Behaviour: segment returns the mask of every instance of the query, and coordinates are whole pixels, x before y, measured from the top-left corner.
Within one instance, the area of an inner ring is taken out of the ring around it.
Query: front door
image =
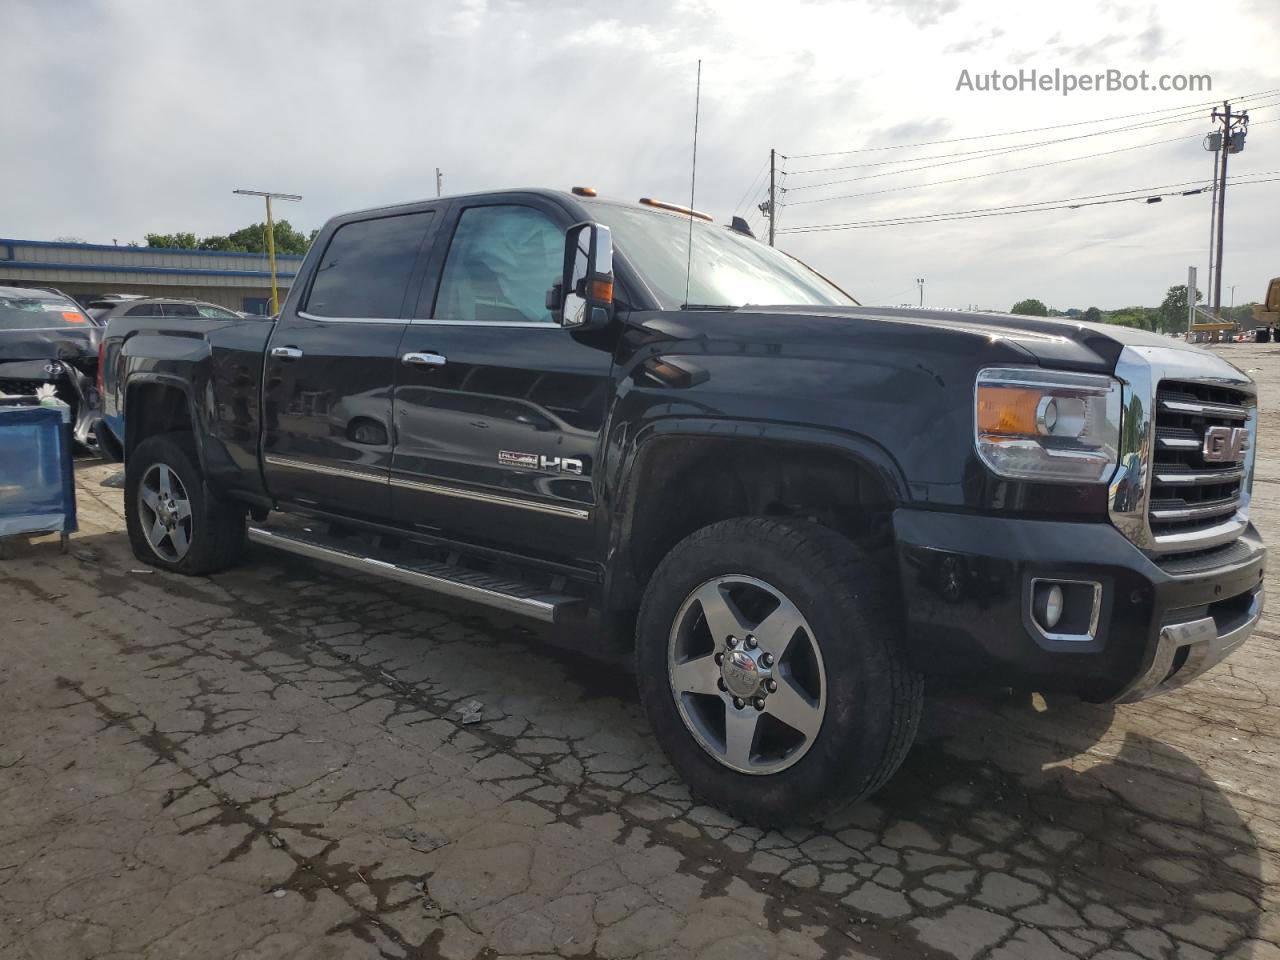
[[[391,399],[398,349],[406,327],[408,291],[417,288],[436,211],[423,209],[415,212],[347,220],[316,239],[325,246],[312,276],[301,279],[307,288],[289,298],[271,336],[264,365],[263,463],[268,490],[276,500],[365,520],[386,521],[393,516],[388,484],[392,444]]]
[[[394,402],[397,441],[391,464],[392,500],[401,522],[450,538],[498,544],[556,560],[589,558],[601,431],[612,392],[609,337],[572,334],[556,324],[545,304],[547,291],[559,278],[569,215],[544,197],[500,198],[462,203],[450,214],[451,240],[439,251],[401,345]]]

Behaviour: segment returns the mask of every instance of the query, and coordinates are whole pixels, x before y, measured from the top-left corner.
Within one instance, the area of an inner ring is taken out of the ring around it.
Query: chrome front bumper
[[[1224,618],[1209,616],[1166,624],[1161,628],[1152,660],[1146,668],[1114,701],[1122,703],[1135,702],[1173,690],[1186,684],[1200,676],[1227,657],[1249,637],[1261,619],[1266,591],[1260,586],[1252,593],[1246,610]]]

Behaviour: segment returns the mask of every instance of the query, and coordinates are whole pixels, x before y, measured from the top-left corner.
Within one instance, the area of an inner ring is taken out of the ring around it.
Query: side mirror
[[[607,226],[591,222],[583,222],[570,227],[566,235],[558,319],[561,326],[571,329],[600,329],[611,323],[613,313],[613,284],[611,232]]]

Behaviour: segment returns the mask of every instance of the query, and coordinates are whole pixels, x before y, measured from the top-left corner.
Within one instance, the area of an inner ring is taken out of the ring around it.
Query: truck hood
[[[943,330],[956,334],[1008,341],[1047,367],[1112,373],[1121,352],[1126,346],[1155,347],[1183,350],[1206,356],[1215,356],[1180,340],[1123,326],[1009,314],[881,307],[749,306],[730,311],[693,311],[674,317],[667,312],[645,322],[649,329],[678,337],[695,339],[702,336],[757,339],[763,334],[794,340],[813,339],[816,347],[833,335],[847,337],[851,325],[865,327],[869,323],[918,329],[919,334]],[[788,325],[794,328],[793,336],[787,336]]]

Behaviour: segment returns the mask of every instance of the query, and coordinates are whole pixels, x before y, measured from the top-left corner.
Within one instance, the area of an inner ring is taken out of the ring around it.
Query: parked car
[[[88,308],[101,324],[105,325],[115,316],[172,317],[201,317],[209,319],[233,319],[242,315],[231,309],[202,301],[173,298],[158,298],[130,297],[126,299],[103,298],[90,301]]]
[[[1093,700],[1130,701],[1169,691],[1200,675],[1243,642],[1261,617],[1264,548],[1248,514],[1257,420],[1255,384],[1220,357],[1145,331],[1011,315],[866,307],[795,259],[702,215],[651,200],[632,205],[553,191],[509,191],[435,200],[338,216],[320,231],[275,322],[113,317],[103,352],[110,448],[126,460],[125,516],[135,556],[164,569],[200,575],[233,565],[251,542],[560,625],[559,637],[592,652],[632,651],[642,703],[660,744],[697,795],[759,825],[816,817],[880,787],[899,765],[914,738],[926,676],[1072,692]]]
[[[102,329],[90,315],[72,298],[53,288],[0,286],[0,393],[15,395],[35,395],[41,386],[51,385],[58,397],[70,406],[74,441],[83,448],[95,448],[97,443],[94,427],[101,415],[99,392],[95,383]]]
[[[120,304],[129,301],[144,299],[143,295],[137,294],[106,294],[95,297],[82,298],[81,301],[86,311],[96,320],[100,320],[103,315]]]

